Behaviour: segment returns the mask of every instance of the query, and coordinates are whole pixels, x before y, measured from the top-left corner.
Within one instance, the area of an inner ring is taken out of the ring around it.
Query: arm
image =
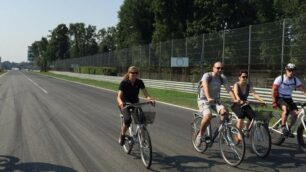
[[[118,105],[121,110],[123,109],[123,100],[122,102],[123,93],[120,89],[118,92],[117,99],[117,101]]]
[[[145,88],[143,88],[142,91],[146,99],[153,103],[153,106],[155,104],[155,100],[151,97]]]
[[[254,89],[253,88],[252,86],[250,89],[250,91],[251,93],[253,97],[254,97],[259,101],[264,104],[266,104],[266,102],[257,94],[256,93]]]
[[[272,103],[276,103],[276,98],[278,94],[278,88],[279,86],[275,84],[273,84],[272,89]]]
[[[236,100],[236,98],[235,94],[231,88],[228,84],[224,84],[224,86],[226,90],[230,95],[232,98],[233,102],[237,102],[239,100]]]
[[[210,95],[209,90],[208,86],[209,88],[209,83],[208,85],[207,81],[203,81],[202,84],[202,88],[206,97],[209,102],[213,101],[214,100]]]

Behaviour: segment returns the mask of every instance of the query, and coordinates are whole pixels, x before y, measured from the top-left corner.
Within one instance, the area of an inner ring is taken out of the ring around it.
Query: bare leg
[[[205,132],[205,130],[208,124],[210,123],[212,116],[211,114],[208,114],[204,115],[204,116],[201,122],[200,130],[199,134],[202,136]]]

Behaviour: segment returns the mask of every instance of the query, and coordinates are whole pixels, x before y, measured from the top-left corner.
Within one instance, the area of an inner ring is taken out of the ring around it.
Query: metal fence
[[[281,74],[284,66],[289,62],[297,64],[297,75],[301,80],[306,81],[306,73],[304,69],[306,65],[306,21],[303,17],[294,19],[287,19],[270,23],[249,26],[242,28],[206,34],[163,42],[153,44],[134,46],[129,48],[117,50],[106,53],[78,58],[59,60],[53,63],[56,70],[72,70],[72,66],[89,66],[116,67],[120,75],[124,74],[129,66],[133,65],[139,67],[141,78],[176,81],[187,82],[197,82],[204,72],[209,72],[214,61],[223,61],[225,65],[224,73],[229,79],[230,83],[236,82],[239,70],[246,69],[249,73],[249,78],[253,86],[266,88],[271,87],[274,78]],[[189,57],[189,67],[171,67],[171,57]]]

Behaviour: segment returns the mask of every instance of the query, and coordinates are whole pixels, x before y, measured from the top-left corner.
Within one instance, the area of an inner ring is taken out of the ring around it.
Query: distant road
[[[116,93],[55,79],[41,75],[17,71],[10,71],[4,76],[0,78],[0,171],[19,171],[30,172],[34,171],[79,172],[128,171],[139,172],[145,171],[136,149],[131,155],[126,155],[118,144],[119,130],[119,112],[115,103]],[[282,146],[273,146],[270,156],[265,159],[258,158],[248,150],[244,162],[237,168],[230,167],[224,163],[220,155],[217,143],[204,154],[197,153],[192,147],[190,139],[190,125],[193,112],[188,110],[157,103],[157,115],[155,123],[149,127],[153,146],[153,156],[152,171],[224,171],[228,172],[237,171],[273,172],[280,171],[300,172],[306,170],[306,153],[300,153],[297,149],[296,139],[291,139]]]

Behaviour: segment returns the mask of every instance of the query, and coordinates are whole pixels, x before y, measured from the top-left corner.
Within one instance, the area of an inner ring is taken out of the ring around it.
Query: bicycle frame
[[[303,106],[302,106],[299,111],[298,116],[296,120],[296,121],[291,128],[292,131],[295,136],[297,134],[295,133],[297,129],[298,125],[299,127],[301,123],[304,127],[305,131],[306,131],[304,119],[305,119],[305,110]],[[273,128],[280,123],[281,123],[282,119],[281,117],[277,122],[276,122],[270,127],[268,128]],[[288,123],[286,120],[286,126],[287,130],[289,128]],[[273,132],[278,132],[280,134],[284,134],[280,131],[276,130]]]

